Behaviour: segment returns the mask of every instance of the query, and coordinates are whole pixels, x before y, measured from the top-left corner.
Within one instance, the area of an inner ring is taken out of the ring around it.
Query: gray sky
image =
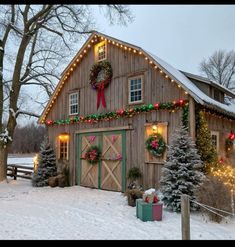
[[[106,34],[139,46],[155,54],[178,69],[193,73],[200,74],[198,66],[202,59],[211,55],[215,50],[222,49],[228,50],[235,49],[235,5],[129,5],[135,16],[135,20],[127,26],[109,26],[104,18],[99,17],[98,21],[100,30]]]

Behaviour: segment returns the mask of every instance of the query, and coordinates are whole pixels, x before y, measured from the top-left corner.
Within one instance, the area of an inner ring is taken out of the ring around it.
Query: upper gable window
[[[214,89],[214,99],[220,102],[221,102],[220,91],[216,89]]]
[[[74,93],[69,94],[69,115],[73,115],[78,114],[78,92]]]
[[[129,95],[129,104],[140,103],[144,102],[143,101],[143,76],[141,75],[139,76],[132,77],[128,79]]]
[[[107,45],[106,41],[103,41],[95,45],[95,57],[96,61],[101,61],[107,59]]]

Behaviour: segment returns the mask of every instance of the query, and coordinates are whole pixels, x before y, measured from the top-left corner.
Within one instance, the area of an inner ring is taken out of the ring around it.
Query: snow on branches
[[[12,139],[10,135],[9,137],[9,133],[6,127],[4,131],[5,132],[0,133],[0,143],[1,141],[4,145],[4,149],[5,147],[5,146],[10,140],[12,143]]]

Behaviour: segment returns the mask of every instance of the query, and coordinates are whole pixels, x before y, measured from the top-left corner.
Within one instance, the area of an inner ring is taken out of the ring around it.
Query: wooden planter
[[[163,204],[161,202],[155,203],[147,203],[142,200],[144,199],[137,199],[136,202],[136,214],[137,218],[141,219],[143,221],[161,221],[162,219],[162,208]]]

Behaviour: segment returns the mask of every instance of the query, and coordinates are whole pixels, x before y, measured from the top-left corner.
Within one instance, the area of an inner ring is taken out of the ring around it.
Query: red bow
[[[97,109],[99,108],[100,102],[101,100],[102,102],[103,107],[106,107],[106,104],[104,94],[104,87],[105,89],[104,84],[104,82],[100,83],[97,87],[98,92],[97,103]]]

